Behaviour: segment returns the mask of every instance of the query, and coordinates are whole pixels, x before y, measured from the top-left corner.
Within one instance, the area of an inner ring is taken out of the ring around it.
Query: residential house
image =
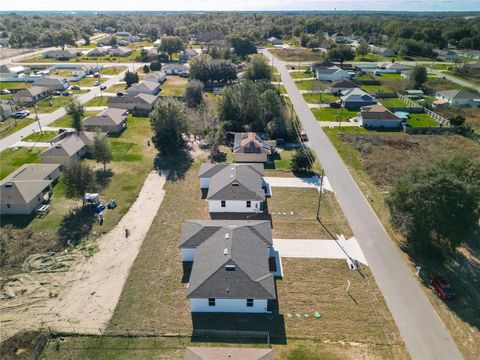
[[[316,69],[315,76],[316,74],[316,79],[322,81],[333,81],[343,79],[350,79],[353,75],[348,72],[335,65],[334,66],[325,68],[326,67],[317,67]]]
[[[181,64],[171,63],[172,64],[167,64],[160,69],[168,75],[173,75],[188,76],[189,74],[189,68],[186,66]]]
[[[179,58],[180,61],[188,61],[194,58],[199,55],[199,54],[196,49],[190,48],[186,48],[185,50],[180,53]]]
[[[316,62],[311,64],[310,66],[310,70],[311,72],[315,72],[317,68],[329,68],[335,66],[336,66],[336,64],[329,60],[325,60],[321,62]]]
[[[382,72],[389,73],[400,73],[403,71],[409,70],[412,68],[411,67],[400,63],[394,62],[385,62],[377,64],[377,68],[383,70]]]
[[[265,142],[257,135],[253,131],[248,133],[236,133],[234,138],[233,153],[235,162],[247,162],[252,163],[257,162],[262,163],[266,162],[268,157],[272,152],[270,145]]]
[[[279,39],[275,37],[271,37],[267,39],[272,45],[277,46],[283,45],[283,40]]]
[[[158,98],[157,96],[148,94],[140,94],[134,96],[112,97],[108,97],[108,106],[111,108],[125,109],[129,111],[132,115],[137,116],[147,116],[153,108],[155,102]]]
[[[43,57],[46,58],[52,58],[58,60],[66,60],[75,58],[77,56],[77,52],[76,52],[69,50],[63,50],[59,49],[57,50],[51,50],[44,53],[43,52]]]
[[[4,64],[3,64],[1,65],[0,66],[0,77],[18,77],[23,74],[30,72],[30,68],[22,66],[8,66]]]
[[[212,347],[207,346],[205,347],[187,347],[186,350],[184,359],[187,360],[275,360],[275,353],[273,349],[252,348]]]
[[[257,213],[264,212],[266,197],[271,195],[270,186],[263,180],[264,170],[263,164],[217,164],[205,163],[201,165],[199,175],[201,189],[207,192],[206,199],[209,205],[209,211],[212,213]]]
[[[362,90],[358,88],[353,88],[355,89],[350,89],[342,92],[341,100],[344,107],[348,109],[357,109],[363,106],[373,105],[377,103],[374,97]]]
[[[141,81],[141,82],[133,85],[125,91],[128,95],[129,96],[133,96],[141,94],[145,94],[156,95],[160,90],[160,86],[158,82],[146,81]]]
[[[70,85],[67,79],[62,77],[41,77],[34,81],[33,85],[38,86],[44,87],[46,88],[50,91],[62,91],[68,88]]]
[[[401,126],[402,119],[386,108],[382,105],[378,105],[366,106],[362,107],[360,112],[358,116],[358,121],[360,125],[367,129],[397,128]]]
[[[44,195],[51,191],[52,185],[58,178],[60,174],[60,164],[24,164],[0,182],[0,197],[1,213],[4,215],[28,215],[35,211],[40,206],[44,200]]]
[[[115,34],[115,36],[120,37],[126,37],[128,38],[132,35],[128,32],[124,31],[117,31]]]
[[[131,43],[127,40],[123,39],[119,38],[121,39],[117,39],[117,44],[120,46],[127,46]]]
[[[394,49],[393,48],[379,47],[375,49],[375,53],[383,57],[391,57],[395,56],[396,53]]]
[[[13,113],[15,112],[17,108],[15,104],[12,100],[8,100],[0,99],[0,120],[3,120],[7,118]]]
[[[132,53],[132,49],[129,48],[119,47],[111,50],[110,53],[112,56],[122,57],[126,57],[131,55]]]
[[[436,93],[436,99],[447,101],[450,105],[463,106],[467,106],[480,105],[480,95],[475,94],[467,90],[463,89],[456,89],[454,90],[440,91]]]
[[[90,132],[83,131],[79,132],[74,132],[64,133],[64,136],[49,148],[39,154],[40,163],[60,164],[65,165],[74,160],[79,160],[89,152],[89,148],[93,143],[94,138],[97,134],[94,132]],[[106,134],[102,134],[104,137]]]
[[[193,220],[185,222],[179,243],[183,262],[193,262],[187,296],[190,302],[191,312],[228,313],[269,313],[276,298],[275,275],[281,273],[280,264],[273,249],[271,226],[269,221]]]
[[[146,74],[145,73],[144,81],[157,82],[162,84],[166,79],[166,73],[163,71],[159,71],[155,72],[150,72]]]
[[[454,61],[459,59],[459,55],[455,52],[451,50],[446,50],[436,49],[433,51],[437,54],[437,58],[441,60],[448,61]]]
[[[105,56],[109,54],[110,49],[105,47],[97,47],[93,49],[89,51],[88,51],[87,55],[90,56]]]
[[[480,50],[470,50],[472,51],[468,51],[465,55],[470,58],[477,60],[480,60]]]
[[[116,134],[122,132],[127,126],[127,121],[128,111],[124,109],[114,108],[108,108],[100,112],[98,115],[92,116],[84,120],[83,123],[84,128],[88,131],[97,131],[97,128],[103,132]]]
[[[24,106],[28,105],[33,104],[49,95],[49,89],[45,87],[37,86],[33,86],[23,90],[12,95],[12,99],[17,105]]]
[[[331,93],[337,93],[348,90],[356,88],[360,87],[359,86],[357,82],[347,79],[341,79],[333,82],[332,83],[330,89]]]

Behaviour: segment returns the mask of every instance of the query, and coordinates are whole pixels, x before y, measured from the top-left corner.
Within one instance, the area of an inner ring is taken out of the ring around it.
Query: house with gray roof
[[[447,101],[450,105],[463,106],[467,106],[480,105],[480,95],[476,94],[464,89],[456,89],[452,90],[440,91],[436,93],[436,99]]]
[[[35,211],[44,201],[45,194],[51,191],[53,184],[58,178],[60,174],[60,164],[24,164],[0,182],[0,205],[2,214],[19,215],[28,215]]]
[[[111,134],[117,134],[123,131],[127,126],[127,121],[128,111],[124,109],[114,108],[108,108],[95,115],[91,116],[84,120],[83,123],[84,128],[88,131],[95,131],[99,130]]]
[[[448,61],[454,61],[459,59],[459,55],[454,51],[446,49],[445,50],[441,49],[434,49],[434,53],[436,53],[438,59]]]
[[[49,89],[45,87],[41,86],[33,86],[23,90],[12,95],[12,99],[15,104],[22,106],[33,104],[49,95]]]
[[[250,348],[241,347],[243,348],[221,347],[187,347],[184,360],[275,360],[275,354],[274,349]]]
[[[283,45],[283,40],[279,39],[275,37],[271,37],[267,39],[272,45],[277,46]]]
[[[69,50],[55,49],[57,50],[51,50],[44,53],[43,52],[43,57],[46,58],[50,58],[58,60],[66,60],[74,58],[77,56],[77,52],[76,52]]]
[[[270,145],[262,140],[257,134],[253,132],[247,133],[236,133],[234,139],[233,152],[234,158],[236,162],[244,162],[253,163],[258,162],[262,163],[266,162],[268,157],[272,152]]]
[[[351,89],[358,88],[359,86],[357,82],[347,79],[342,79],[334,81],[331,85],[330,90],[333,94]]]
[[[108,106],[111,108],[126,109],[132,114],[136,116],[147,116],[153,108],[154,105],[158,98],[157,96],[148,94],[141,94],[133,96],[111,97],[108,98]]]
[[[126,91],[127,95],[129,96],[133,96],[141,94],[145,94],[156,95],[160,90],[160,86],[158,82],[146,81],[141,81],[141,82],[133,85],[129,88]]]
[[[133,51],[129,48],[119,47],[118,48],[112,49],[110,53],[113,56],[122,57],[126,57],[131,55]]]
[[[34,85],[37,86],[45,87],[46,88],[50,91],[62,91],[68,88],[70,85],[67,79],[63,77],[42,77],[34,81]]]
[[[157,72],[152,72],[145,74],[144,80],[146,81],[162,83],[165,82],[166,78],[166,73],[163,71],[155,71]]]
[[[109,48],[101,47],[97,47],[93,49],[89,51],[88,51],[87,55],[90,56],[104,56],[109,54]]]
[[[401,126],[402,119],[386,108],[382,105],[377,104],[375,105],[362,107],[360,112],[358,116],[358,121],[360,125],[367,129],[397,128]]]
[[[376,104],[377,102],[373,96],[364,91],[359,88],[354,88],[342,92],[341,100],[344,107],[348,109],[357,109],[363,106],[367,106]]]
[[[263,180],[264,170],[263,164],[213,164],[205,163],[201,165],[199,175],[201,188],[207,193],[206,198],[209,204],[209,211],[212,213],[258,213],[264,211],[266,198],[271,196],[271,187]]]
[[[278,254],[273,249],[271,226],[269,221],[207,220],[193,220],[185,222],[179,243],[182,254],[182,261],[193,262],[187,296],[190,301],[191,312],[263,313],[270,312],[272,302],[276,300],[275,275],[281,273],[280,265]]]
[[[188,76],[189,74],[189,68],[186,66],[182,64],[176,63],[172,63],[164,65],[161,70],[168,75],[175,75]]]
[[[348,72],[335,65],[334,66],[328,67],[317,67],[315,72],[316,78],[317,80],[324,81],[333,81],[343,79],[349,79],[353,76]]]
[[[190,48],[186,48],[185,50],[180,53],[179,58],[180,61],[188,61],[194,58],[199,55],[199,54],[196,49]]]

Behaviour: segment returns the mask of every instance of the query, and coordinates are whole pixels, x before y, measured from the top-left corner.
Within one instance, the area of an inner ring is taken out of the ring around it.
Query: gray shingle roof
[[[462,89],[456,89],[454,90],[449,90],[437,92],[437,96],[438,95],[452,99],[456,100],[463,99],[471,100],[475,98],[480,98],[480,95],[476,95],[469,91]]]
[[[43,180],[48,179],[48,177],[60,167],[60,164],[24,164],[19,168],[6,177],[2,182],[7,181],[18,181],[39,180]]]
[[[124,109],[111,108],[107,108],[97,115],[92,116],[88,118],[83,121],[84,125],[91,126],[102,126],[119,125],[124,122],[127,118],[126,110]]]
[[[108,98],[108,101],[109,105],[114,104],[148,104],[150,105],[154,103],[154,102],[159,98],[155,96],[150,94],[142,94],[144,93],[133,96],[111,97]]]
[[[249,166],[255,171],[262,176],[264,175],[264,168],[263,164],[252,163],[250,164],[232,164],[220,163],[222,164],[214,163],[202,163],[200,167],[199,176],[201,178],[210,178],[228,166]]]
[[[244,299],[248,298],[257,299],[276,299],[274,276],[270,271],[268,262],[269,252],[268,248],[271,244],[272,240],[270,221],[258,221],[254,222],[242,221],[222,221],[223,226],[216,231],[209,229],[203,234],[199,234],[206,225],[200,227],[196,225],[186,225],[181,239],[188,238],[184,244],[189,243],[188,236],[188,231],[194,231],[190,238],[192,243],[200,242],[200,238],[207,237],[196,249],[196,254],[190,279],[188,298],[221,298]],[[235,266],[235,271],[227,271],[226,265]]]
[[[157,82],[147,81],[143,81],[130,87],[127,91],[128,93],[128,90],[145,91],[149,92],[154,90],[159,87],[159,84]]]
[[[345,94],[341,97],[342,101],[347,102],[371,102],[375,101],[373,97],[369,94],[362,90],[358,88],[353,88],[355,89],[349,89],[342,93]]]

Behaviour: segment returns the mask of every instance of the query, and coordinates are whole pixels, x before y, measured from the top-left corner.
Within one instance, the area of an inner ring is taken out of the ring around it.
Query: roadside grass
[[[393,230],[390,221],[390,214],[384,200],[397,178],[415,169],[424,168],[439,160],[450,158],[460,153],[464,153],[473,158],[480,158],[480,146],[476,142],[457,135],[444,136],[430,135],[417,135],[413,137],[402,133],[391,134],[377,133],[360,134],[353,137],[344,137],[345,132],[337,129],[324,129],[346,164],[355,180],[386,229],[401,248],[404,240],[401,234]],[[466,359],[475,359],[480,350],[480,334],[477,330],[480,326],[479,318],[475,313],[475,306],[480,300],[480,285],[472,279],[480,278],[480,269],[477,265],[480,257],[480,250],[474,237],[458,248],[451,260],[444,262],[422,260],[422,284],[427,295]],[[456,299],[450,303],[439,300],[428,284],[428,274],[441,273],[450,281],[458,293]],[[402,148],[378,142],[379,137],[387,139],[393,138],[405,141],[412,146]],[[418,264],[405,253],[402,253],[412,271]],[[367,147],[363,144],[370,142],[370,138],[375,140],[375,146]]]
[[[314,84],[319,81],[317,80],[312,79],[308,80],[304,80],[296,81],[295,83],[298,89],[301,90],[311,90],[314,88]]]
[[[383,60],[384,58],[381,56],[377,54],[373,54],[369,53],[370,54],[362,55],[357,54],[355,57],[354,61],[367,62],[378,62]]]
[[[116,75],[121,73],[122,71],[126,70],[126,67],[124,66],[110,66],[104,68],[97,72],[100,73],[102,75]]]
[[[153,46],[153,43],[149,41],[139,41],[141,42],[137,42],[131,43],[127,46],[133,48],[148,47]]]
[[[1,81],[0,84],[0,90],[9,89],[22,89],[27,88],[32,86],[32,83],[30,82],[7,82]]]
[[[299,79],[310,78],[314,77],[312,73],[298,72],[289,72],[290,76],[294,79]]]
[[[30,148],[22,147],[20,148],[9,148],[5,150],[0,153],[0,180],[4,178],[15,170],[19,167],[24,164],[31,163],[39,163],[38,154],[44,149],[34,148]]]
[[[344,121],[357,116],[358,111],[350,111],[346,109],[341,109],[333,108],[327,107],[329,108],[312,108],[311,110],[313,114],[318,121],[338,121],[340,120]]]
[[[374,79],[376,79],[380,81],[394,81],[402,79],[401,74],[395,73],[390,74],[388,73],[383,73],[379,76],[374,76]]]
[[[292,70],[297,70],[304,71],[309,69],[309,66],[303,65],[298,66],[297,64],[297,66],[293,65],[286,65],[287,69]]]
[[[48,142],[57,135],[58,135],[58,133],[54,131],[43,131],[43,133],[37,132],[34,133],[22,139],[22,141],[33,142],[31,143],[40,142]]]
[[[34,120],[29,118],[17,119],[10,118],[0,122],[0,139],[2,139],[8,136],[29,125],[34,122]]]
[[[459,86],[446,79],[434,76],[428,76],[428,80],[424,85],[428,93],[433,94],[438,91],[441,91],[454,89],[459,87]]]
[[[109,79],[105,78],[101,77],[102,78],[87,77],[85,77],[74,83],[76,85],[83,87],[92,87],[95,82],[98,81],[101,83],[105,82]]]
[[[170,96],[179,97],[183,96],[188,82],[187,78],[176,76],[169,76],[161,87],[161,91],[158,96]]]
[[[276,57],[282,60],[287,61],[295,62],[296,61],[320,61],[324,59],[322,52],[314,52],[308,49],[303,48],[289,49],[276,48],[274,49],[269,49],[269,52]]]
[[[330,93],[324,93],[318,94],[308,93],[306,94],[302,94],[306,102],[312,104],[317,104],[334,102],[338,100],[340,98]]]
[[[70,116],[68,115],[64,115],[58,119],[48,125],[51,127],[69,128],[72,127],[72,120]],[[83,120],[89,117],[98,113],[98,111],[85,111],[85,115],[83,119]]]
[[[72,96],[53,96],[55,97],[50,97],[39,100],[35,105],[37,106],[37,111],[39,114],[42,113],[50,113],[57,110],[58,109],[65,106],[71,97]],[[33,112],[33,106],[29,106],[29,109]]]
[[[276,73],[272,73],[272,76],[271,81],[276,82],[281,82],[281,77],[279,73],[278,72]]]
[[[94,63],[99,62],[104,62],[119,63],[135,61],[140,55],[140,50],[133,50],[132,54],[128,56],[124,57],[117,57],[108,55],[104,56],[94,56],[84,55],[78,56],[72,59],[60,61],[53,59],[49,58],[45,58],[41,55],[37,55],[20,61],[20,63],[52,63],[56,62],[67,63],[90,62]]]
[[[272,190],[273,196],[267,200],[269,213],[272,219],[273,238],[305,239],[332,239],[332,236],[343,234],[347,239],[353,235],[349,225],[338,204],[333,193],[326,191],[322,194],[320,213],[320,223],[316,218],[318,204],[319,194],[318,190],[314,188],[290,188],[274,187]]]
[[[126,84],[124,83],[117,83],[106,89],[106,92],[116,93],[119,92],[125,92],[126,88]]]
[[[99,97],[95,97],[84,104],[85,107],[93,107],[108,106],[108,97],[106,96],[101,97],[97,96]]]
[[[278,90],[279,90],[280,94],[287,94],[287,91],[283,84],[278,84],[280,85],[274,85],[277,86]]]
[[[402,100],[398,98],[379,98],[378,101],[380,103],[384,106],[388,108],[391,107],[409,107],[409,105],[407,104]]]
[[[452,67],[452,64],[444,64],[440,63],[438,64],[433,64],[433,66],[428,66],[431,68],[435,70],[446,70],[450,67]]]
[[[407,119],[407,124],[414,128],[427,127],[434,127],[438,126],[438,123],[432,118],[429,115],[425,114],[410,114],[408,121]]]

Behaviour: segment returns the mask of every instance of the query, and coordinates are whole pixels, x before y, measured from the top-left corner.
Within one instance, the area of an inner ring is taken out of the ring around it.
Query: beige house
[[[15,104],[22,106],[33,104],[49,95],[49,89],[45,87],[37,86],[33,86],[17,93],[13,94],[12,99]]]
[[[25,164],[11,174],[6,178],[0,182],[0,202],[2,214],[19,215],[29,215],[39,207],[44,200],[45,194],[51,191],[52,185],[58,178],[60,174],[60,164]]]
[[[376,104],[378,105],[366,106],[362,107],[357,119],[360,125],[367,129],[395,128],[399,128],[401,125],[402,119],[393,113],[382,105]]]
[[[236,133],[234,140],[233,152],[234,158],[236,162],[266,162],[269,155],[271,155],[271,149],[270,145],[265,142],[258,136],[252,132],[247,133]]]
[[[89,132],[83,131],[81,132],[76,132],[66,133],[62,139],[56,142],[49,148],[42,152],[39,156],[41,163],[45,163],[66,165],[73,160],[79,160],[87,154],[96,134],[95,132]]]
[[[104,132],[109,133],[119,133],[123,131],[127,126],[127,119],[128,111],[124,109],[114,108],[107,108],[101,112],[97,115],[92,116],[84,120],[83,123],[84,128],[88,131],[95,131],[98,129]]]
[[[153,108],[154,104],[158,97],[153,95],[147,94],[141,94],[134,96],[112,97],[108,97],[108,107],[113,108],[126,109],[132,114],[138,116],[147,116]]]

